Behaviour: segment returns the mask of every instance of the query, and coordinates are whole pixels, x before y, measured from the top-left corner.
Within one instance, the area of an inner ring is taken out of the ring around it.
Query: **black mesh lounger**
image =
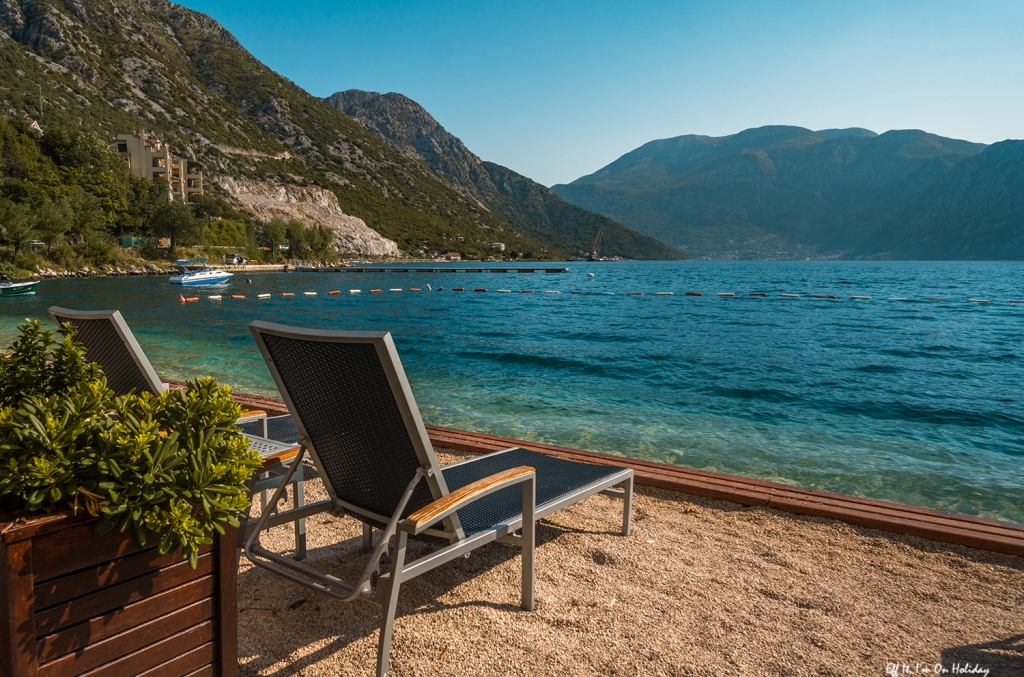
[[[118,310],[81,311],[53,306],[47,310],[59,327],[69,322],[76,327],[75,339],[84,345],[87,359],[100,365],[107,379],[107,385],[119,397],[134,391],[138,393],[147,392],[158,395],[167,389],[167,385],[160,380],[144,352]],[[241,417],[238,424],[249,437],[253,447],[266,457],[280,452],[288,446],[262,439],[269,437],[264,425],[268,416],[262,413]],[[290,511],[277,518],[271,526],[291,521],[295,523],[295,557],[300,560],[306,556],[305,518]],[[252,481],[253,492],[259,490],[264,508],[268,499],[267,488],[276,485],[284,470],[278,466],[277,470],[272,469],[257,472]],[[302,508],[304,500],[303,478],[301,467],[292,478],[295,508]],[[255,524],[255,520],[243,520],[243,528],[239,530],[240,546],[247,528]],[[291,515],[291,520],[283,519],[283,515]]]
[[[283,439],[296,435],[301,444],[297,466],[308,452],[330,498],[307,507],[346,513],[363,522],[363,548],[373,551],[358,582],[352,584],[264,549],[259,543],[260,523],[245,542],[245,555],[256,565],[345,602],[363,599],[383,606],[377,665],[377,676],[386,676],[399,588],[404,582],[494,540],[522,546],[522,607],[528,611],[534,607],[533,576],[535,520],[598,492],[624,500],[622,534],[629,535],[633,480],[632,469],[575,463],[515,447],[440,468],[389,332],[349,332],[300,329],[256,321],[248,325],[292,416],[274,417],[275,435]],[[412,562],[405,562],[408,537],[421,534],[444,538],[449,544]],[[380,574],[375,590],[371,581],[395,535],[390,572]],[[269,503],[274,507],[287,481],[285,477]],[[373,547],[373,527],[382,530]]]

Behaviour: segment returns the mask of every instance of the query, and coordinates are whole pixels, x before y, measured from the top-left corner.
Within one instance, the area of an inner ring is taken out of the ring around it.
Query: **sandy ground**
[[[634,508],[634,532],[629,538],[619,535],[622,502],[598,495],[543,520],[538,528],[536,611],[520,610],[520,560],[514,548],[494,543],[402,585],[391,660],[393,675],[803,675],[820,676],[932,674],[937,666],[950,675],[1024,676],[1024,559],[852,526],[843,523],[638,487]],[[239,576],[239,652],[242,675],[373,675],[380,609],[364,601],[342,604],[254,567],[243,558]],[[356,579],[365,563],[357,521],[321,515],[309,520],[309,563],[348,580]],[[279,552],[290,552],[294,544],[291,526],[272,529],[262,541]],[[326,497],[318,480],[307,481],[307,501]],[[438,452],[442,464],[463,458],[463,454]],[[428,546],[411,547],[410,559]]]

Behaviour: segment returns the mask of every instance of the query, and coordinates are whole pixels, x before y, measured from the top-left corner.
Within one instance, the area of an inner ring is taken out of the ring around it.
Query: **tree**
[[[271,248],[272,262],[276,262],[278,245],[285,243],[287,230],[287,224],[283,219],[275,218],[263,224],[262,229],[264,239]]]
[[[176,245],[188,245],[198,243],[202,233],[201,222],[196,219],[188,205],[181,202],[168,202],[159,208],[154,215],[151,222],[152,231],[155,236],[168,238],[170,242],[170,254],[174,257]]]
[[[0,199],[0,238],[3,244],[12,247],[16,256],[23,247],[31,241],[33,233],[33,221],[31,211],[27,205],[15,203],[7,199]]]
[[[288,220],[286,228],[286,236],[289,248],[289,258],[296,259],[302,259],[306,257],[308,252],[307,237],[307,228],[303,223],[295,219]]]
[[[47,245],[47,257],[51,254],[53,246],[64,239],[69,225],[72,220],[72,214],[69,202],[66,198],[60,198],[53,200],[46,198],[35,210],[34,218],[35,222],[35,231],[40,240]]]

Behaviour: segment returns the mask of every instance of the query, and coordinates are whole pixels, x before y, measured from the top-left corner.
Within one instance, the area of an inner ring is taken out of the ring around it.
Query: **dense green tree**
[[[176,247],[180,245],[189,245],[198,244],[202,234],[202,224],[195,217],[188,205],[181,202],[167,202],[156,211],[151,222],[152,231],[155,236],[168,238],[170,246],[170,254],[174,257]]]
[[[5,245],[11,247],[15,257],[30,242],[33,236],[33,221],[31,211],[27,205],[15,203],[8,199],[0,199],[0,242]]]

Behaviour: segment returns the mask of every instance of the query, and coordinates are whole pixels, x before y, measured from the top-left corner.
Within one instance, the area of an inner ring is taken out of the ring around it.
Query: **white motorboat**
[[[206,259],[194,259],[192,260],[180,260],[175,263],[181,267],[181,274],[169,278],[170,284],[191,285],[212,285],[226,282],[234,273],[212,268],[206,265]]]

